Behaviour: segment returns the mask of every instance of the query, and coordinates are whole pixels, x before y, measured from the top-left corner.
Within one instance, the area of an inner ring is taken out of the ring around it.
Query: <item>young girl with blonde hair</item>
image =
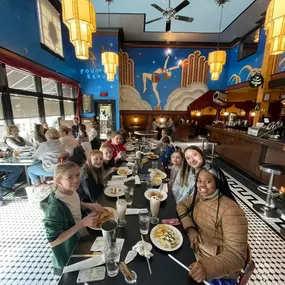
[[[104,174],[104,178],[105,178],[110,174],[116,171],[117,171],[117,167],[115,167],[115,161],[113,156],[113,152],[112,148],[111,148],[107,145],[103,144],[100,148],[100,150],[103,154],[103,162]]]
[[[86,227],[96,224],[98,220],[98,213],[102,212],[102,207],[98,204],[93,204],[80,202],[79,196],[77,192],[80,182],[80,169],[74,162],[66,162],[57,166],[54,175],[54,189],[49,196],[47,204],[44,209],[45,215],[43,220],[47,239],[52,249],[53,255],[52,257],[54,270],[54,274],[61,274],[61,271],[68,261],[80,237],[80,232]],[[81,210],[83,208],[96,212],[96,214],[87,216],[83,218]]]

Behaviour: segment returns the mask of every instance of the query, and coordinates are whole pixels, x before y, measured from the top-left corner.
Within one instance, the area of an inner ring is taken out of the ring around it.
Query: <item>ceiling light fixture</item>
[[[89,48],[92,47],[92,33],[96,32],[96,20],[95,11],[92,2],[89,0],[62,0],[62,15],[63,21],[69,30],[69,35],[71,43],[75,46],[75,54],[78,59],[85,60],[89,60]]]
[[[104,71],[107,76],[107,81],[114,81],[116,73],[116,69],[118,65],[119,67],[119,58],[117,53],[109,51],[106,51],[101,54],[101,58],[102,64],[104,67]],[[110,29],[110,6],[113,1],[114,0],[105,0],[108,6],[108,19],[109,31]]]
[[[267,39],[267,43],[270,44],[270,54],[273,55],[277,55],[282,54],[285,50],[285,9],[284,0],[271,0],[267,10],[264,28],[266,32]]]
[[[217,50],[210,53],[209,54],[208,59],[208,63],[210,67],[211,79],[213,81],[214,81],[218,80],[221,73],[222,73],[223,67],[223,66],[226,62],[226,55],[227,57],[226,51],[223,51],[219,50],[220,40],[221,29],[222,23],[223,10],[224,6],[223,4],[228,1],[224,0],[216,0],[217,4],[222,6],[221,11],[220,19],[219,30],[218,39]]]

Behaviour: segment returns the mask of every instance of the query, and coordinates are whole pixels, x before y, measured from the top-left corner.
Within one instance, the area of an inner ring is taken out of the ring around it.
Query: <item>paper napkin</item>
[[[97,237],[93,244],[92,245],[91,249],[89,250],[92,251],[96,252],[100,252],[104,251],[105,245],[105,241],[104,237]],[[117,238],[116,241],[116,245],[118,245],[122,250],[124,242],[124,239],[121,238]]]
[[[145,210],[147,209],[143,209],[131,208],[127,208],[126,213],[126,215],[138,215],[141,210]]]
[[[135,178],[135,183],[136,185],[140,185],[141,183],[140,179],[138,175],[136,175]]]
[[[168,184],[167,183],[163,183],[162,186],[162,191],[165,191],[163,192],[168,193]]]

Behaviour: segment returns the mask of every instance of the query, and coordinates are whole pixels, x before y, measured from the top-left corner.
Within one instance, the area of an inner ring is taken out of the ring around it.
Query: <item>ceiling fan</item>
[[[183,9],[191,3],[187,0],[185,0],[178,5],[177,7],[173,8],[171,6],[171,0],[169,0],[169,5],[167,9],[165,10],[156,4],[151,4],[151,6],[160,11],[163,15],[164,16],[146,22],[146,24],[152,23],[160,20],[164,18],[166,18],[166,32],[169,32],[171,28],[171,20],[173,19],[191,23],[194,19],[195,18],[188,17],[186,16],[176,15],[179,11]]]

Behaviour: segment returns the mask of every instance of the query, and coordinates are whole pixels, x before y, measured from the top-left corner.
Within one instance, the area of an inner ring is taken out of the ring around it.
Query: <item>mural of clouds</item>
[[[191,103],[208,91],[208,88],[206,84],[202,82],[195,82],[190,84],[186,87],[182,87],[175,90],[169,96],[165,106],[164,105],[164,110],[179,111],[186,111],[189,104]]]
[[[249,65],[246,65],[242,67],[239,73],[240,74],[232,74],[232,75],[229,80],[229,84],[231,85],[234,84],[238,84],[245,81],[249,81],[251,76],[253,76],[256,72],[261,71],[261,68],[253,68],[253,67]]]
[[[152,110],[152,108],[149,103],[143,100],[142,99],[138,91],[134,88],[130,86],[124,85],[123,84],[120,88],[120,110]]]

